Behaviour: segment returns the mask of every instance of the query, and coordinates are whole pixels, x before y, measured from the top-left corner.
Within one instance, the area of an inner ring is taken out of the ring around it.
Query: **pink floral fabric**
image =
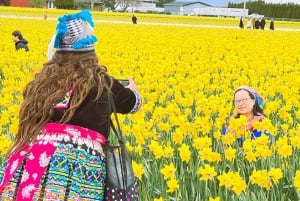
[[[37,140],[30,144],[25,146],[22,150],[14,154],[9,158],[2,181],[0,185],[0,195],[5,187],[16,171],[23,163],[25,158],[27,159],[24,168],[20,184],[18,188],[16,200],[19,201],[31,201],[33,197],[35,190],[38,189],[39,184],[47,168],[52,156],[55,151],[57,145],[62,140],[66,142],[72,140],[73,143],[77,143],[79,145],[83,144],[92,149],[98,151],[104,155],[102,148],[106,141],[105,137],[97,132],[84,128],[77,126],[65,124],[52,123],[48,123],[41,132],[38,137]]]

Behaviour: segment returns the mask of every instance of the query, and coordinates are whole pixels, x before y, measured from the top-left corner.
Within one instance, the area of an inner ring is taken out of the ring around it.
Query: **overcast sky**
[[[218,6],[225,7],[228,3],[229,2],[240,3],[245,1],[242,0],[200,0],[200,1],[208,4],[214,6]],[[296,4],[300,4],[300,0],[265,0],[266,3],[286,3],[291,2]],[[179,1],[189,1],[189,2],[192,0],[176,0]],[[251,0],[253,1],[255,0]]]

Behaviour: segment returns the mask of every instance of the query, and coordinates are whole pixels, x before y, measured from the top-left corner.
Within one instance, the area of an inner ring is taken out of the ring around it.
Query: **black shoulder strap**
[[[108,92],[109,108],[109,112],[112,111],[113,111],[115,119],[117,124],[117,129],[114,125],[112,120],[110,118],[110,126],[118,139],[119,142],[125,143],[125,139],[123,135],[122,134],[121,128],[119,122],[117,115],[116,107],[112,96],[111,92]]]

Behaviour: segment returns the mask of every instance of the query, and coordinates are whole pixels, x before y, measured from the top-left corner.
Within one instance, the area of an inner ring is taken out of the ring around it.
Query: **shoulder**
[[[17,43],[16,42],[16,46],[20,48],[26,47],[28,46],[24,43],[20,41]]]

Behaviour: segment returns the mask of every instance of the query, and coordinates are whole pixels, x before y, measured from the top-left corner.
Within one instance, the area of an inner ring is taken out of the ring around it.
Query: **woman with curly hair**
[[[117,80],[107,73],[106,68],[98,63],[98,59],[95,53],[94,44],[97,40],[93,33],[93,22],[89,11],[85,10],[72,15],[65,15],[59,18],[59,22],[56,28],[57,32],[52,41],[56,52],[31,82],[26,85],[23,94],[23,100],[19,115],[19,128],[4,165],[0,167],[0,200],[20,200],[24,201],[39,200],[53,200],[57,201],[74,200],[104,200],[104,190],[106,175],[105,155],[103,148],[109,133],[111,109],[109,101],[111,96],[118,113],[135,113],[141,105],[141,99],[136,86],[132,79],[129,79],[129,84],[125,87]]]

